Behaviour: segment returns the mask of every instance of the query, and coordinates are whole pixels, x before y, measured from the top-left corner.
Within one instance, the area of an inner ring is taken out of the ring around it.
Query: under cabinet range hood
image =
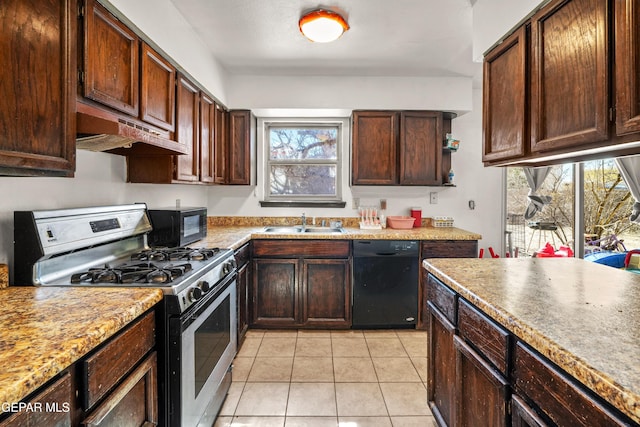
[[[120,155],[185,155],[188,151],[185,145],[172,140],[168,137],[141,122],[128,119],[122,116],[82,103],[78,102],[76,116],[76,148],[94,151],[107,152]]]

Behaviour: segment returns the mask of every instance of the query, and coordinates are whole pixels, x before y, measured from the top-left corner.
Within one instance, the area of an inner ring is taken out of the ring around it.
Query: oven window
[[[183,219],[183,233],[185,238],[192,235],[197,235],[200,231],[200,215],[194,215],[190,216],[185,216]]]
[[[227,296],[223,301],[200,326],[196,331],[194,339],[195,343],[195,396],[197,397],[200,391],[203,387],[213,371],[218,361],[231,341],[230,330],[230,317],[231,309],[230,302],[231,296]]]

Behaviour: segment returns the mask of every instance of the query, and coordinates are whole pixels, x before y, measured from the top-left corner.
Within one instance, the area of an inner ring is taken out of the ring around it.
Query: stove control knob
[[[198,285],[198,288],[203,292],[201,293],[206,293],[210,290],[210,286],[209,282],[205,281],[201,281]]]
[[[229,262],[224,263],[223,268],[223,272],[225,275],[228,274],[234,269],[235,265],[235,260],[231,259],[233,260],[227,261]]]
[[[202,298],[203,294],[203,291],[198,287],[194,287],[194,288],[190,290],[188,295],[191,302],[193,302],[197,301]]]

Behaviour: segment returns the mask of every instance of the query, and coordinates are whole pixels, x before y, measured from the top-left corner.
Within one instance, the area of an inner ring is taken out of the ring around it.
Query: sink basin
[[[343,228],[321,227],[306,227],[304,230],[305,233],[343,233],[345,232]]]
[[[263,231],[267,233],[287,234],[308,233],[343,233],[345,232],[343,228],[321,227],[307,227],[303,228],[302,226],[266,226]]]
[[[300,226],[266,226],[263,231],[269,233],[289,234],[293,234],[302,232],[302,227]]]

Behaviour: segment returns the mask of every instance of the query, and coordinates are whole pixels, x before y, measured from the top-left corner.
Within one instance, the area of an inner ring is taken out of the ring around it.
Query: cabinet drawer
[[[514,373],[515,387],[520,393],[525,395],[558,426],[616,426],[629,425],[615,415],[602,404],[592,397],[579,385],[575,383],[554,367],[546,360],[523,344],[518,342],[515,348],[515,368]]]
[[[440,241],[422,241],[422,259],[427,258],[474,258],[478,256],[477,241],[475,240],[444,240]]]
[[[0,427],[44,426],[49,426],[62,427],[71,426],[71,411],[72,395],[71,378],[68,372],[64,372],[63,376],[31,399],[28,403],[34,405],[38,405],[41,407],[34,406],[34,411],[24,410],[16,413],[0,423]]]
[[[134,371],[82,422],[86,427],[111,426],[157,426],[158,418],[157,385],[157,360],[155,351]]]
[[[155,345],[155,319],[154,312],[149,312],[145,316],[109,342],[103,347],[83,362],[83,381],[86,388],[84,405],[85,410],[90,408],[122,379]]]
[[[427,297],[430,302],[440,310],[453,325],[456,325],[456,311],[455,292],[450,289],[433,276],[428,274],[427,289]]]
[[[237,264],[238,269],[239,269],[249,261],[250,255],[250,246],[248,243],[243,246],[235,251],[235,256]]]
[[[350,249],[350,242],[346,240],[284,240],[274,239],[272,240],[255,240],[253,243],[253,255],[257,257],[281,257],[285,258],[300,257],[320,257],[325,258],[340,257],[345,258],[349,256]]]
[[[463,299],[459,299],[458,308],[458,326],[459,334],[467,340],[475,349],[498,369],[502,374],[506,376],[507,372],[509,333],[473,307]]]

